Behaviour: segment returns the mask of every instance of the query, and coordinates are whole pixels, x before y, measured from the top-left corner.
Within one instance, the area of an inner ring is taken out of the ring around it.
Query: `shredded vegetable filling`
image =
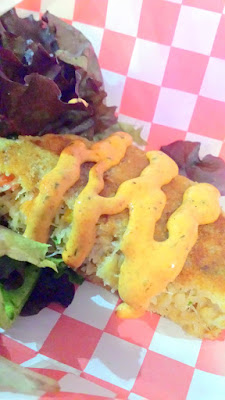
[[[202,183],[193,185],[185,191],[182,205],[172,214],[167,223],[168,239],[163,242],[154,241],[155,224],[161,217],[166,201],[166,197],[161,188],[178,175],[178,168],[175,162],[164,153],[157,151],[151,151],[146,154],[150,164],[144,169],[139,177],[122,183],[114,197],[106,198],[99,195],[104,187],[104,173],[112,167],[120,163],[132,141],[131,136],[123,132],[118,132],[88,148],[82,140],[77,139],[63,150],[55,167],[42,178],[38,194],[31,204],[28,215],[25,236],[41,242],[47,242],[49,238],[50,227],[55,216],[63,201],[64,194],[78,181],[80,174],[80,168],[83,163],[90,161],[96,163],[90,170],[88,184],[78,196],[74,204],[72,222],[72,228],[63,255],[64,262],[75,269],[79,268],[92,249],[96,238],[96,225],[101,215],[111,215],[121,213],[124,209],[129,209],[129,221],[125,232],[120,244],[120,250],[123,256],[118,278],[118,290],[123,302],[117,309],[118,316],[125,318],[137,317],[143,314],[149,307],[150,299],[165,290],[166,286],[175,279],[182,269],[188,254],[198,239],[198,225],[215,222],[220,215],[219,194],[217,189],[211,185]],[[112,254],[101,268],[101,275],[111,274],[117,264],[114,259],[116,255]]]

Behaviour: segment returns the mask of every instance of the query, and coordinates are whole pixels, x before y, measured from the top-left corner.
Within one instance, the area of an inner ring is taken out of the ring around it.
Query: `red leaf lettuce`
[[[41,21],[35,21],[32,16],[23,19],[18,17],[14,9],[0,17],[0,136],[8,136],[14,133],[22,135],[42,135],[48,132],[57,133],[67,133],[82,134],[90,138],[95,134],[102,132],[116,122],[115,107],[108,107],[103,103],[106,96],[103,86],[101,71],[91,43],[76,29],[47,12],[42,17]],[[82,103],[68,104],[68,101],[73,98],[83,98],[88,104],[88,108]]]
[[[182,141],[176,141],[166,146],[162,146],[161,150],[173,159],[178,165],[180,174],[187,177],[192,180],[198,182],[204,182],[212,184],[217,187],[221,194],[221,195],[225,195],[225,162],[220,158],[209,154],[205,156],[202,160],[199,157],[200,143],[196,142]]]

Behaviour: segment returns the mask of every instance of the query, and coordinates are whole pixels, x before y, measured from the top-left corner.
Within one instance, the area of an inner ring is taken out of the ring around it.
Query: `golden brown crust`
[[[14,142],[6,139],[1,139],[0,156],[0,171],[6,175],[13,174],[27,191],[32,191],[37,185],[40,180],[43,176],[45,174],[55,167],[57,161],[57,157],[53,154],[47,151],[42,151],[38,147],[33,145],[28,141],[21,141],[16,146]]]
[[[150,305],[152,310],[168,317],[181,325],[191,333],[197,336],[213,338],[219,334],[221,327],[225,327],[225,238],[225,218],[221,215],[215,223],[199,227],[199,236],[197,242],[188,256],[185,264],[181,273],[171,285],[169,290],[159,295],[155,304]],[[139,176],[148,163],[145,152],[131,145],[120,164],[106,172],[104,176],[105,186],[101,195],[107,197],[114,196],[121,183],[125,181]],[[161,218],[156,224],[155,235],[155,240],[161,241],[167,238],[166,224],[171,214],[180,206],[185,190],[195,183],[182,176],[178,176],[162,188],[167,198],[167,202]],[[125,230],[128,219],[128,213],[126,209],[123,213],[112,216],[102,216],[99,221],[98,228],[99,238],[103,237],[109,248],[113,239],[117,236],[118,226]],[[50,151],[49,158],[54,166],[60,152],[73,140],[70,135],[61,136],[47,135],[42,138],[27,138],[20,141],[32,142],[46,150]],[[98,285],[104,285],[103,281],[96,276],[97,261],[90,257],[85,265],[80,269],[80,273]],[[79,193],[87,183],[89,170],[94,163],[84,163],[81,168],[80,178],[74,187],[74,192]],[[201,307],[193,304],[191,308],[186,308],[183,312],[179,305],[180,301],[175,294],[184,294],[188,303],[190,294],[193,298],[201,298]],[[41,163],[37,161],[37,176],[44,173],[45,166],[41,157]],[[0,148],[0,167],[5,156]],[[96,252],[106,252],[105,248],[96,246]],[[213,322],[220,317],[222,312],[222,323],[216,322],[213,326]],[[165,305],[171,300],[170,308]],[[200,313],[209,315],[203,318]],[[174,292],[172,298],[169,291]],[[89,147],[90,142],[85,141]],[[6,163],[3,168],[8,168]],[[47,166],[45,173],[49,171]],[[9,152],[8,161],[11,156]]]
[[[100,194],[106,197],[109,197],[115,194],[120,184],[127,180],[138,177],[146,166],[149,164],[149,161],[147,160],[146,153],[139,149],[134,146],[129,146],[126,152],[125,156],[122,160],[119,165],[115,166],[105,173],[104,178],[105,186],[103,192]]]
[[[199,227],[199,237],[196,244],[190,253],[183,269],[177,280],[181,285],[196,284],[202,288],[215,291],[221,295],[225,292],[225,219],[222,214],[215,223],[202,226]],[[130,146],[127,150],[126,154],[120,164],[107,171],[104,176],[105,186],[101,195],[108,197],[113,196],[123,181],[137,177],[148,164],[146,153],[134,146]],[[182,176],[178,176],[162,188],[167,197],[167,202],[162,216],[156,225],[155,235],[155,239],[161,241],[166,239],[167,235],[166,224],[170,215],[180,206],[184,192],[188,187],[194,183]],[[39,140],[38,138],[37,144],[44,148],[52,151],[58,153],[67,145],[71,142],[71,135],[60,136],[52,135],[47,135]],[[75,186],[82,187],[87,183],[89,171],[93,163],[87,163],[82,166],[80,179]]]

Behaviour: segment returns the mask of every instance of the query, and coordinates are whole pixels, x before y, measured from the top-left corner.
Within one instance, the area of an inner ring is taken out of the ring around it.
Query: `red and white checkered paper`
[[[147,149],[156,149],[175,140],[184,139],[202,142],[201,156],[208,153],[225,158],[225,0],[29,0],[24,0],[18,6],[18,13],[22,16],[32,13],[38,18],[47,9],[82,31],[92,41],[100,62],[110,105],[116,105],[120,119],[143,127],[143,136],[148,142]],[[41,311],[38,315],[27,318],[20,317],[10,330],[0,335],[0,352],[11,360],[57,379],[62,387],[58,395],[26,396],[0,394],[0,399],[77,399],[83,399],[176,400],[225,400],[225,341],[204,341],[188,336],[176,325],[165,319],[150,313],[137,320],[118,320],[115,315],[117,296],[89,283],[85,282],[76,292],[73,303],[66,309],[54,305]]]

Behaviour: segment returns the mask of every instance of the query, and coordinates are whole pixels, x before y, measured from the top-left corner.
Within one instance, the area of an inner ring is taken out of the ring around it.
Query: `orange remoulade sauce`
[[[99,195],[104,187],[104,173],[122,160],[128,147],[132,144],[132,139],[127,133],[118,132],[101,141],[93,143],[89,149],[82,140],[77,139],[61,152],[57,165],[41,179],[39,193],[34,200],[27,221],[25,236],[41,242],[48,242],[51,224],[59,208],[63,202],[63,196],[79,179],[81,165],[86,162],[96,163],[90,170],[88,183],[78,196],[74,204],[72,226],[71,232],[65,249],[62,255],[65,263],[75,269],[79,268],[90,252],[95,242],[96,234],[96,225],[101,215],[111,215],[121,213],[124,209],[129,209],[129,221],[125,232],[120,244],[120,249],[124,257],[118,279],[118,291],[123,302],[117,309],[117,314],[122,318],[134,318],[142,315],[148,308],[151,297],[156,295],[165,289],[167,285],[175,279],[182,269],[188,255],[198,238],[198,225],[213,223],[218,217],[220,213],[219,199],[220,193],[214,186],[204,183],[195,184],[187,189],[184,194],[182,204],[170,217],[167,224],[168,234],[168,239],[162,242],[157,242],[154,238],[155,225],[161,216],[167,199],[161,188],[178,175],[178,168],[175,162],[163,152],[157,151],[150,151],[146,153],[149,163],[139,177],[123,182],[114,197],[106,198]],[[113,265],[113,254],[105,264],[104,268],[109,270]]]

